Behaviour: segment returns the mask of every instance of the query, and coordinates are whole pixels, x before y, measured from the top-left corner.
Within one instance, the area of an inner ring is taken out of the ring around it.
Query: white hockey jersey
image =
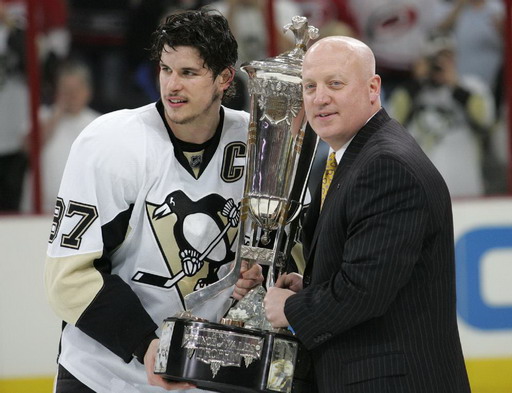
[[[162,105],[158,103],[131,110],[123,110],[104,115],[91,123],[80,135],[72,147],[59,192],[46,263],[45,278],[50,301],[55,311],[67,323],[62,333],[62,343],[59,362],[77,378],[98,393],[164,392],[160,388],[148,386],[144,366],[131,356],[141,340],[161,324],[164,319],[183,309],[184,296],[215,281],[228,272],[236,250],[237,220],[243,189],[246,146],[249,114],[222,107],[221,122],[212,142],[204,151],[199,177],[195,177],[188,163],[162,118]],[[216,321],[224,314],[230,303],[231,287],[209,305],[209,320]]]

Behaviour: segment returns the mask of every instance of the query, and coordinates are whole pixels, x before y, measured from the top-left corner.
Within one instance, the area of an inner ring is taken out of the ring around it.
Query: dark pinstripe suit
[[[307,260],[304,282],[305,289],[287,299],[285,306],[285,315],[301,340],[312,352],[319,392],[368,393],[461,393],[470,391],[459,338],[456,316],[454,264],[454,246],[451,202],[447,188],[440,175],[410,135],[382,109],[356,134],[339,164],[320,215],[318,211],[320,193],[316,192],[304,226],[305,253]]]

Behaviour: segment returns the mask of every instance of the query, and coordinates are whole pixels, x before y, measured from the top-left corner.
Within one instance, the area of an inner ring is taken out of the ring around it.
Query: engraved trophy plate
[[[167,320],[163,323],[159,346],[157,351],[157,355],[154,368],[155,373],[165,373],[167,366],[169,354],[170,345],[172,337],[174,325],[174,321],[167,321]]]
[[[159,346],[157,363],[161,366],[160,360],[166,360],[165,370],[156,372],[164,375],[173,381],[187,381],[195,383],[199,388],[228,393],[312,393],[307,378],[294,372],[302,361],[302,369],[311,370],[311,362],[300,347],[298,340],[294,337],[266,331],[260,331],[207,322],[200,322],[178,318],[167,318],[164,324],[162,335],[171,338],[167,340],[161,340]]]
[[[266,388],[273,391],[284,393],[291,393],[292,391],[295,362],[297,354],[297,343],[287,340],[276,338],[274,342],[271,361]]]
[[[255,288],[231,309],[221,322],[200,320],[193,312],[223,290],[233,285],[238,278],[242,260],[269,266],[266,287],[273,286],[275,274],[289,254],[297,228],[297,218],[303,204],[308,178],[316,149],[318,139],[306,122],[302,99],[301,69],[307,41],[318,36],[318,30],[308,25],[306,17],[297,16],[284,28],[293,32],[296,42],[295,48],[274,58],[246,63],[241,67],[249,76],[249,90],[251,101],[247,148],[247,159],[244,195],[241,204],[238,242],[235,262],[230,272],[222,279],[185,297],[186,311],[180,315],[168,318],[163,322],[160,342],[154,371],[170,380],[192,382],[200,388],[227,393],[309,393],[316,391],[311,384],[312,365],[308,354],[298,340],[289,331],[282,329],[275,331],[266,320],[262,303],[265,293],[263,286]]]

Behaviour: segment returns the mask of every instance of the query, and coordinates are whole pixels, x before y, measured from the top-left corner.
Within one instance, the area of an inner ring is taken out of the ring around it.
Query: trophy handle
[[[188,311],[192,311],[206,302],[206,300],[213,298],[224,292],[224,290],[234,285],[238,279],[241,267],[242,258],[236,256],[233,266],[227,275],[203,289],[189,293],[184,299],[185,309]],[[243,243],[245,228],[245,223],[242,219],[239,224],[238,241]],[[242,203],[242,212],[243,210],[243,201]]]

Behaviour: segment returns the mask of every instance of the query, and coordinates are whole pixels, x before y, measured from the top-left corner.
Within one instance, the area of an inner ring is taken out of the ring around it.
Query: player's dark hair
[[[189,46],[197,49],[207,68],[211,70],[215,79],[225,69],[230,67],[234,68],[238,55],[237,51],[238,45],[229,28],[227,20],[218,11],[204,8],[198,10],[184,11],[169,15],[153,34],[153,43],[151,49],[151,59],[159,62],[165,44],[174,49],[179,46]],[[224,93],[223,100],[230,98],[236,93],[233,81],[230,86]]]

